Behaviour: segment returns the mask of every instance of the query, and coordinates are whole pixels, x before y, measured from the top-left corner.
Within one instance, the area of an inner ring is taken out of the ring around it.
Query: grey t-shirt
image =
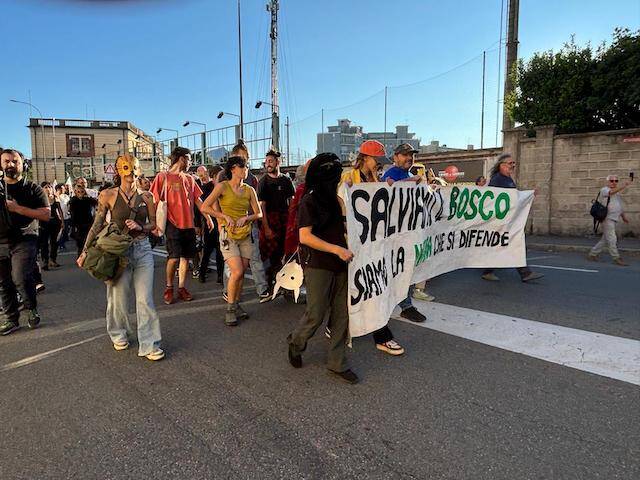
[[[600,192],[599,202],[603,204],[603,205],[607,205],[607,201],[609,201],[607,215],[606,219],[618,222],[623,211],[623,205],[620,193],[616,193],[612,195],[609,194],[610,190],[610,187],[603,187]]]

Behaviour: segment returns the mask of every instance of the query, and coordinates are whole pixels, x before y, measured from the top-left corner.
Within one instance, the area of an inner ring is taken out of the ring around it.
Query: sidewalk
[[[528,249],[562,252],[579,252],[588,253],[591,248],[596,244],[601,235],[594,235],[586,237],[569,237],[534,235],[526,235],[526,244]],[[640,256],[640,239],[627,237],[627,238],[618,237],[618,249],[621,255],[636,255]]]

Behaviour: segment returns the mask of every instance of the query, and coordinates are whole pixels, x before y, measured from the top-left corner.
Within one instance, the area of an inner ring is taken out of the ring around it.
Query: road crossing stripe
[[[552,266],[542,265],[531,264],[528,266],[539,268],[543,268],[559,270],[572,271],[588,273],[597,273],[600,271],[591,269],[585,269],[569,267]]]
[[[400,318],[398,308],[393,317],[415,326],[431,329],[466,339],[561,365],[634,384],[640,386],[640,341],[565,327],[557,325],[433,302],[414,301],[414,306],[428,317],[425,323],[416,323]]]

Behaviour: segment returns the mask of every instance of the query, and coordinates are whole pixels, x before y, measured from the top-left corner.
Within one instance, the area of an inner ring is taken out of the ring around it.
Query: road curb
[[[536,250],[540,250],[554,252],[572,252],[587,253],[591,250],[592,246],[588,245],[557,244],[535,242],[531,243],[527,242],[527,248]],[[617,247],[621,255],[634,256],[640,256],[640,249],[633,248]]]

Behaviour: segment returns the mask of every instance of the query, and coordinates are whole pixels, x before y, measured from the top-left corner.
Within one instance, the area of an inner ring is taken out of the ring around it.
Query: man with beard
[[[289,203],[295,192],[291,179],[286,175],[280,174],[280,153],[272,148],[266,153],[265,164],[266,173],[259,182],[257,192],[263,213],[262,224],[259,242],[262,260],[268,263],[266,271],[268,281],[271,289],[275,281],[275,276],[282,267]]]
[[[411,145],[405,142],[394,149],[393,161],[394,166],[388,169],[381,178],[390,185],[398,181],[421,183],[422,176],[411,176],[410,170],[414,162],[414,155],[418,151]],[[398,304],[401,309],[401,317],[417,323],[424,322],[427,318],[413,306],[411,299],[414,293],[415,285],[410,285],[407,297]]]
[[[37,327],[41,320],[37,310],[36,290],[33,274],[36,267],[38,228],[38,221],[45,222],[49,221],[50,213],[48,199],[42,188],[24,178],[24,157],[18,150],[6,149],[0,152],[0,166],[4,173],[4,180],[0,186],[0,301],[5,319],[0,325],[0,335],[7,335],[19,329],[19,309],[18,292],[22,299],[27,315],[28,326],[33,329]]]
[[[321,153],[311,160],[306,176],[306,192],[301,201],[298,211],[298,221],[302,261],[307,289],[307,308],[298,325],[288,336],[288,356],[290,364],[295,368],[300,368],[302,364],[301,354],[306,349],[307,343],[321,325],[325,317],[330,314],[332,331],[327,361],[328,371],[347,383],[356,384],[359,377],[349,368],[346,356],[349,320],[347,306],[348,281],[347,264],[353,257],[353,253],[347,248],[345,223],[337,190],[342,171],[342,167],[337,156],[332,153]]]

